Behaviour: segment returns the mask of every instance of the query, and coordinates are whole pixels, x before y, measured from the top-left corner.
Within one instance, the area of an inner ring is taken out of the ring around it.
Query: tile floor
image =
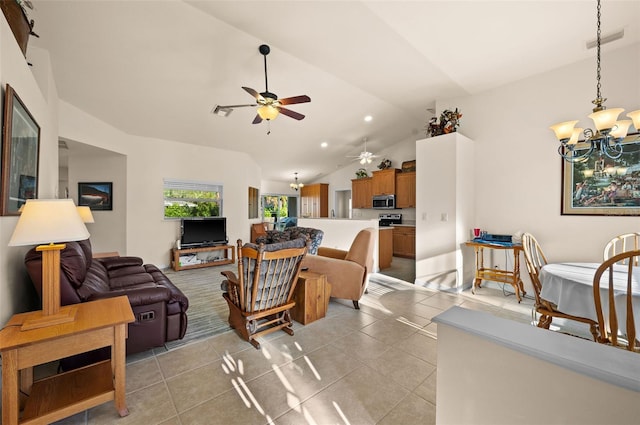
[[[362,297],[360,311],[353,310],[352,303],[332,300],[326,318],[304,326],[294,323],[295,336],[277,332],[264,339],[260,351],[243,341],[232,331],[167,352],[127,359],[127,401],[131,415],[119,419],[112,403],[107,403],[58,422],[62,424],[278,424],[435,424],[436,399],[437,329],[431,318],[453,305],[486,311],[528,324],[533,301],[527,298],[519,305],[513,296],[504,296],[501,290],[483,288],[474,295],[466,292],[457,295],[434,291],[402,283],[402,289]]]

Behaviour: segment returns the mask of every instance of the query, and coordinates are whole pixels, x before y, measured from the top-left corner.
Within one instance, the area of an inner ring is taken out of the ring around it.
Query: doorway
[[[331,218],[352,218],[352,207],[351,190],[335,190],[335,197],[334,208],[332,211]]]
[[[298,207],[298,197],[294,196],[275,194],[271,194],[269,195],[263,195],[262,200],[263,222],[271,223],[268,226],[273,229],[281,230],[287,227],[292,227],[297,225]]]

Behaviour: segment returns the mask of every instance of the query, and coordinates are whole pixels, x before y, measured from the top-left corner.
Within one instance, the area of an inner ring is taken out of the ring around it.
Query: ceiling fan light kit
[[[264,44],[259,47],[259,51],[264,57],[265,91],[260,93],[253,89],[248,87],[242,87],[245,91],[255,98],[256,104],[220,106],[216,107],[213,112],[218,115],[227,116],[233,108],[246,107],[257,107],[257,114],[252,122],[254,124],[260,124],[263,120],[272,121],[281,114],[297,120],[303,120],[305,116],[292,110],[283,107],[283,105],[306,103],[311,101],[310,97],[306,95],[301,95],[287,98],[279,99],[277,95],[269,91],[268,85],[267,62],[267,56],[270,52],[270,47]],[[228,109],[230,111],[224,115],[221,114]]]
[[[375,155],[367,150],[367,139],[365,136],[364,141],[364,150],[357,156],[353,156],[354,160],[358,160],[361,165],[364,165],[371,164],[373,159],[378,157],[378,155]]]
[[[640,109],[626,114],[631,120],[618,120],[619,115],[624,112],[624,108],[617,108],[607,109],[604,103],[607,99],[601,97],[601,74],[601,61],[600,57],[601,45],[604,41],[601,36],[601,7],[600,0],[597,0],[597,35],[596,39],[597,57],[597,73],[596,98],[592,102],[595,106],[592,113],[588,116],[593,122],[596,132],[590,128],[584,129],[575,127],[579,120],[566,121],[556,124],[549,128],[554,131],[556,137],[560,143],[558,150],[560,156],[569,162],[585,161],[595,152],[613,159],[619,159],[625,151],[622,142],[626,137],[631,124],[635,127],[636,131],[640,131]],[[587,146],[582,154],[576,147],[581,134],[584,134],[584,142]],[[640,141],[640,135],[634,141]]]

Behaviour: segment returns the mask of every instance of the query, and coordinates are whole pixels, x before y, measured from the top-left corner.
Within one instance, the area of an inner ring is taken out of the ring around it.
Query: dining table
[[[551,263],[543,266],[540,272],[540,279],[542,286],[540,297],[557,305],[557,309],[567,314],[591,319],[597,322],[593,289],[594,277],[600,263]],[[618,319],[618,323],[625,323],[626,317],[626,302],[628,265],[614,265],[613,282],[614,297]],[[635,314],[636,329],[640,329],[640,267],[632,267],[632,303]],[[600,293],[605,321],[608,322],[609,307],[608,271],[602,274],[600,281]]]

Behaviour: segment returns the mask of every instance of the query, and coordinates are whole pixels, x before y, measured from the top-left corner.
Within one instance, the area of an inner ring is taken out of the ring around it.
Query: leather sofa
[[[368,274],[373,271],[373,254],[377,231],[372,228],[367,228],[360,231],[354,239],[348,251],[333,248],[319,247],[317,255],[305,257],[302,261],[302,267],[312,272],[326,275],[328,281],[331,285],[331,297],[352,300],[355,309],[359,309],[359,301],[366,289]]]
[[[316,255],[323,238],[324,232],[319,229],[294,226],[296,227],[290,227],[283,230],[266,230],[266,234],[257,236],[255,242],[257,244],[263,243],[268,244],[283,242],[308,237],[310,240],[310,246],[308,252],[308,254]]]
[[[128,296],[136,321],[128,325],[127,354],[142,352],[154,347],[162,346],[166,342],[183,338],[187,328],[187,311],[189,302],[186,296],[154,265],[146,264],[138,257],[121,257],[93,258],[90,241],[66,242],[66,247],[60,252],[60,287],[61,305],[67,305],[124,295]],[[34,248],[27,252],[25,259],[27,271],[38,294],[41,298],[42,278],[42,256]]]

